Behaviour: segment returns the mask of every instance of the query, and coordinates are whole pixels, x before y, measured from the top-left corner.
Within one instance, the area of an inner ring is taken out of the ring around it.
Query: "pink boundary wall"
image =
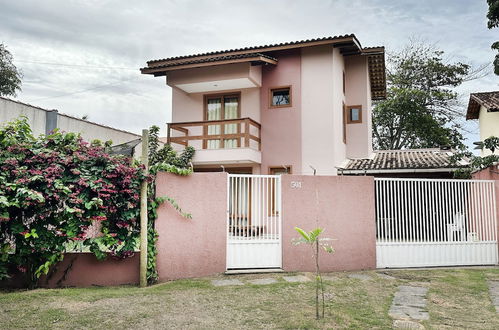
[[[282,188],[283,270],[288,271],[314,271],[314,266],[309,246],[294,246],[291,241],[299,235],[294,229],[295,225],[308,231],[320,226],[325,229],[323,236],[337,239],[331,243],[336,251],[333,255],[321,254],[322,271],[332,271],[374,269],[376,264],[375,245],[374,190],[374,177],[314,176],[282,175]],[[201,277],[221,273],[226,270],[226,231],[227,187],[228,177],[226,173],[195,173],[186,177],[160,172],[157,176],[157,196],[167,196],[173,198],[184,211],[192,214],[192,219],[183,218],[167,201],[159,207],[156,228],[159,234],[157,264],[160,282],[182,278]],[[40,285],[44,287],[68,286],[85,287],[97,285],[106,286],[138,283],[139,273],[139,252],[129,259],[98,261],[91,253],[76,253],[66,255],[49,281],[42,277]],[[74,262],[64,281],[57,285],[67,267],[73,260]],[[22,285],[21,278],[17,278],[7,286],[17,287]],[[319,199],[318,209],[316,202],[316,191]],[[499,180],[496,185],[499,194]]]
[[[156,228],[159,234],[157,264],[160,281],[164,281],[182,278],[199,277],[224,272],[226,263],[226,235],[227,183],[228,177],[226,173],[197,173],[184,177],[166,173],[158,173],[156,181],[157,196],[167,196],[173,198],[184,211],[192,214],[192,219],[183,218],[167,201],[158,210],[158,218],[156,222]]]
[[[323,255],[321,263],[324,271],[374,269],[376,264],[375,247],[374,192],[374,179],[369,177],[308,176],[284,175],[282,179],[283,223],[283,270],[288,271],[313,271],[313,265],[309,248],[305,246],[292,246],[292,239],[298,237],[295,226],[310,230],[320,226],[325,228],[324,236],[338,239],[332,242],[336,250],[335,255]],[[226,268],[226,236],[227,182],[228,178],[226,173],[195,173],[186,177],[176,176],[172,174],[160,173],[157,178],[157,196],[168,196],[173,198],[184,211],[192,214],[192,219],[185,219],[167,202],[158,209],[156,225],[159,235],[157,264],[160,281],[166,281],[175,279],[206,276],[224,272]],[[315,192],[317,188],[319,198],[318,225],[317,218]],[[301,183],[301,188],[291,188],[292,181]]]
[[[472,175],[473,179],[480,180],[495,180],[495,184],[494,182],[495,187],[496,207],[496,211],[497,217],[496,215],[497,223],[497,234],[499,234],[499,165],[495,165],[497,166],[490,166],[490,167],[474,173]]]
[[[283,245],[283,270],[288,271],[314,271],[315,265],[311,257],[310,246],[294,246],[291,241],[299,236],[294,227],[299,227],[307,231],[320,227],[324,229],[322,236],[334,239],[331,244],[335,250],[334,255],[328,255],[323,250],[319,258],[322,271],[334,271],[372,269],[376,268],[374,177],[320,176],[306,176],[284,175],[282,179]]]
[[[128,284],[137,284],[139,277],[139,253],[135,253],[132,257],[124,259],[114,259],[110,256],[107,260],[100,261],[91,253],[73,253],[66,254],[63,261],[57,265],[57,269],[48,282],[42,276],[40,286],[45,287],[54,288],[59,286],[66,287],[112,286]],[[57,282],[64,276],[64,272],[72,261],[73,264],[66,277],[58,286]]]
[[[55,272],[51,273],[48,282],[46,276],[42,276],[39,281],[39,286],[47,288],[68,287],[112,286],[130,284],[137,284],[139,279],[139,252],[129,258],[116,260],[110,257],[102,261],[97,260],[95,256],[91,253],[68,253],[60,263],[55,267]],[[0,282],[0,288],[24,288],[26,284],[25,275],[17,271],[11,279]],[[71,262],[72,264],[66,275],[64,274]]]

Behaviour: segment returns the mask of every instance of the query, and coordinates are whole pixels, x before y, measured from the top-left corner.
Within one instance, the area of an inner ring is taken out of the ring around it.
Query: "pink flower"
[[[103,221],[107,220],[107,217],[106,216],[94,216],[89,219],[91,220],[99,221]]]

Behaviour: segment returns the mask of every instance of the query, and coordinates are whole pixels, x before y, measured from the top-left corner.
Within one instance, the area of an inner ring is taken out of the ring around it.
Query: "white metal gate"
[[[401,179],[385,178],[375,178],[376,207],[376,237],[377,268],[470,265],[498,264],[497,226],[494,181],[480,180]]]
[[[228,187],[227,250],[227,269],[282,268],[281,230],[281,178],[277,175],[235,175],[229,174]]]

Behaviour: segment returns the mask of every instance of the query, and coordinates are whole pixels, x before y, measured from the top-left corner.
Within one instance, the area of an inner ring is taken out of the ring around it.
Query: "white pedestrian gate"
[[[479,180],[404,179],[382,178],[375,178],[376,207],[376,237],[377,268],[472,265],[489,265],[498,263],[497,226],[494,181]]]
[[[227,238],[227,269],[282,268],[281,230],[281,178],[277,175],[235,175],[229,174],[228,187]]]

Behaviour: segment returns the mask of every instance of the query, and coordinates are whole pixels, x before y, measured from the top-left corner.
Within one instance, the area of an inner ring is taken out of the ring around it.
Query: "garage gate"
[[[376,240],[377,268],[474,265],[493,265],[498,263],[497,216],[494,181],[482,180],[403,179],[383,178],[375,178],[376,209]]]

